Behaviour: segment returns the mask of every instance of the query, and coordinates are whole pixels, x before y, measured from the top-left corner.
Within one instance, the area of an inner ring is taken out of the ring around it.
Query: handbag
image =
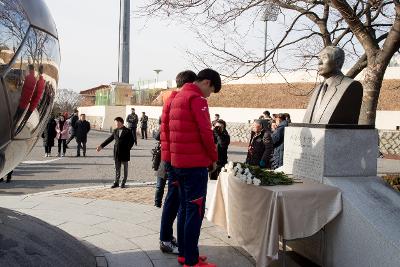
[[[152,159],[153,165],[152,163],[152,168],[156,171],[158,170],[161,162],[161,143],[159,142],[157,142],[156,146],[152,150]]]

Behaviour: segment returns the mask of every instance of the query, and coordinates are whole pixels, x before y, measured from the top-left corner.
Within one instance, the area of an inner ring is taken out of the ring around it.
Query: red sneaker
[[[185,258],[180,256],[178,256],[178,263],[182,265],[184,265],[185,261]],[[199,256],[199,262],[206,262],[207,260],[207,256]]]
[[[185,264],[184,267],[217,267],[217,265],[211,263],[203,262],[199,262],[199,263],[193,266],[190,266]]]

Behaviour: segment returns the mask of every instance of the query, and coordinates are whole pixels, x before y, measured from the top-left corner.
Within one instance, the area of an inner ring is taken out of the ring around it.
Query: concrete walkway
[[[169,267],[180,266],[174,256],[164,254],[159,251],[159,230],[161,210],[151,206],[130,203],[69,197],[63,193],[79,190],[85,190],[85,188],[56,191],[20,196],[1,196],[0,201],[0,207],[15,210],[38,218],[65,231],[83,242],[96,255],[97,266],[146,267]],[[233,240],[227,238],[225,233],[219,228],[204,220],[200,243],[200,251],[209,257],[210,262],[216,263],[220,267],[254,267],[253,261],[244,250],[236,246]]]

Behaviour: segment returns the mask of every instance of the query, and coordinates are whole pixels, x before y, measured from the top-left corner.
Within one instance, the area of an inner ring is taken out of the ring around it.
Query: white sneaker
[[[166,242],[160,241],[160,250],[164,253],[173,254],[178,255],[179,253],[178,248],[174,243],[170,242]]]
[[[61,156],[62,157],[66,156],[65,155],[64,152]]]

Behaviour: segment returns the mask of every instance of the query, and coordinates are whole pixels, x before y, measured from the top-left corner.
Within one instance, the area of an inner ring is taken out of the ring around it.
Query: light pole
[[[119,49],[118,72],[118,82],[125,83],[129,83],[130,58],[130,0],[120,0],[120,11],[119,34]]]
[[[265,75],[266,72],[266,62],[267,50],[268,30],[268,21],[276,21],[278,16],[280,12],[280,7],[271,2],[267,1],[265,3],[265,10],[262,19],[265,23],[265,33],[264,52],[264,64],[263,69]]]
[[[164,70],[158,69],[154,69],[156,70],[152,70],[156,73],[156,86],[158,84],[159,78],[159,73],[163,71]]]

